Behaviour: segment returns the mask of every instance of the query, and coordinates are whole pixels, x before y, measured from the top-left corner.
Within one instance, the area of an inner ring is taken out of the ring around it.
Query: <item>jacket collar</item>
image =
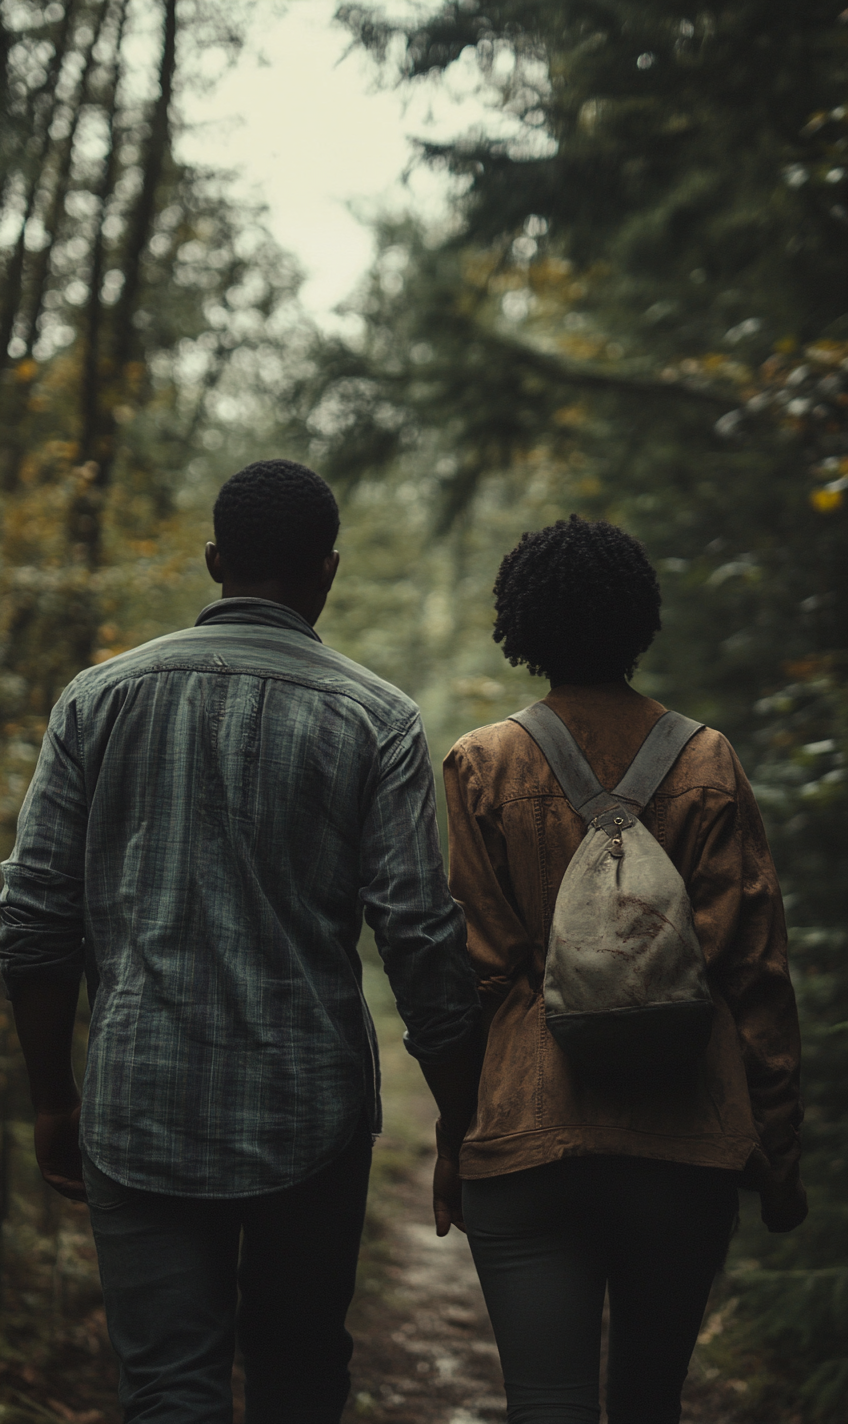
[[[210,624],[259,624],[297,632],[321,643],[320,637],[304,618],[289,607],[269,600],[251,597],[233,597],[218,600],[206,606],[197,617],[195,626]]]

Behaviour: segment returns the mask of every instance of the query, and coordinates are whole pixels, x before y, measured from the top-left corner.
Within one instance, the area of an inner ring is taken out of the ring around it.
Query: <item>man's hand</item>
[[[433,1205],[437,1236],[442,1237],[447,1235],[452,1224],[465,1233],[465,1227],[462,1213],[461,1182],[457,1164],[445,1157],[439,1156],[435,1164],[433,1187]]]
[[[79,1142],[80,1099],[72,1070],[72,1049],[75,1015],[79,989],[78,983],[50,981],[36,978],[19,985],[13,1001],[16,1028],[29,1075],[32,1100],[36,1112],[35,1129],[36,1157],[44,1179],[61,1194],[75,1201],[85,1202]]]
[[[36,1116],[34,1133],[36,1158],[44,1180],[59,1193],[72,1201],[86,1202],[86,1195],[82,1177],[82,1168],[79,1140],[80,1104],[63,1111],[39,1111]]]

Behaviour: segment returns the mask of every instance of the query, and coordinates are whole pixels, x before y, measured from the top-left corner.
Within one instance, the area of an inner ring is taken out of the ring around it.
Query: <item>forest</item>
[[[790,1236],[768,1236],[749,1203],[732,1249],[711,1348],[714,1368],[747,1382],[733,1405],[739,1424],[838,1424],[848,1389],[848,1020],[846,769],[848,650],[848,16],[840,0],[739,0],[705,9],[676,0],[472,0],[404,6],[340,4],[336,20],[370,60],[376,82],[413,90],[473,61],[490,105],[510,123],[443,144],[421,140],[411,159],[449,174],[454,197],[448,222],[394,216],[377,219],[375,265],[347,302],[344,335],[317,329],[297,301],[303,273],[271,235],[263,209],[233,201],[230,175],[180,158],[185,95],[208,82],[210,52],[229,63],[263,13],[263,0],[1,0],[0,33],[0,835],[6,855],[52,704],[76,671],[187,623],[216,595],[201,564],[215,490],[234,469],[269,452],[303,459],[330,480],[342,503],[342,573],[320,627],[323,639],[401,687],[421,705],[436,766],[460,733],[506,716],[548,690],[505,662],[492,638],[491,588],[500,558],[521,534],[574,512],[620,524],[642,539],[662,578],[664,631],[635,674],[638,689],[730,736],[762,805],[785,896],[804,1043],[806,1224]],[[57,1259],[63,1218],[38,1190],[25,1157],[31,1112],[9,1008],[2,1013],[0,1204],[4,1217],[0,1393],[3,1419],[102,1418],[27,1403],[22,1351],[37,1312],[60,1310],[56,1269],[27,1291],[27,1252]]]

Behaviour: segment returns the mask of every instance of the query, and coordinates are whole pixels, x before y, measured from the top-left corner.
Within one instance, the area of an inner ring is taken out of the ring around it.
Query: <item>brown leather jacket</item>
[[[643,822],[664,848],[686,882],[716,1004],[713,1037],[699,1066],[649,1090],[637,1084],[599,1087],[580,1080],[546,1029],[541,986],[547,940],[559,884],[584,831],[535,743],[521,727],[509,720],[468,733],[451,750],[444,767],[449,816],[451,889],[467,915],[469,950],[491,1020],[477,1108],[459,1157],[462,1177],[477,1178],[508,1173],[572,1154],[624,1154],[733,1169],[767,1198],[799,1196],[799,1025],[787,963],[785,926],[779,886],[754,795],[731,746],[720,733],[705,728],[688,744],[643,814]],[[544,699],[566,723],[606,789],[614,788],[664,708],[623,683],[559,688]]]

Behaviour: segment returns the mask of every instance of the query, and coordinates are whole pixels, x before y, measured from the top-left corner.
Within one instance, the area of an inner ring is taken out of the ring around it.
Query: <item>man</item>
[[[348,1393],[351,1343],[343,1324],[353,1289],[373,1134],[379,1130],[379,1073],[356,947],[363,913],[373,929],[407,1030],[406,1040],[441,1104],[444,1129],[458,1144],[471,1113],[479,1007],[461,913],[449,895],[439,854],[431,769],[418,709],[403,693],[323,645],[314,630],[337,571],[338,508],[329,487],[312,471],[286,460],[268,460],[234,474],[218,495],[206,562],[224,597],[201,612],[195,627],[161,638],[78,675],[56,704],[4,875],[0,956],[31,1081],[38,1160],[45,1178],[64,1195],[89,1202],[126,1418],[221,1424],[232,1419],[230,1380],[236,1328],[244,1355],[248,1424],[336,1424]],[[97,980],[81,1112],[69,1054],[83,958]]]

